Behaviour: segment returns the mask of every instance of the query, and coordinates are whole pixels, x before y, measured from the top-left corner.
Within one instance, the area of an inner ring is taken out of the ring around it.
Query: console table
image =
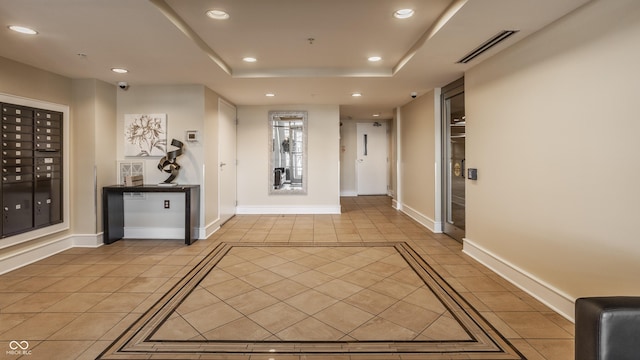
[[[103,240],[105,244],[110,244],[124,237],[124,206],[123,193],[184,193],[185,197],[185,244],[189,245],[197,239],[197,234],[200,215],[199,211],[200,207],[199,201],[200,185],[184,185],[166,186],[152,185],[134,186],[115,185],[103,187]]]

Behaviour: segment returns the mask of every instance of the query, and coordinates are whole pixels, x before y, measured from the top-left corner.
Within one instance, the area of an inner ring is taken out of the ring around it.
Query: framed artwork
[[[117,162],[118,165],[117,169],[118,177],[117,184],[124,185],[126,176],[130,176],[141,175],[144,177],[144,161],[135,161],[121,160]]]
[[[124,119],[124,156],[164,156],[167,148],[167,114],[125,114]]]

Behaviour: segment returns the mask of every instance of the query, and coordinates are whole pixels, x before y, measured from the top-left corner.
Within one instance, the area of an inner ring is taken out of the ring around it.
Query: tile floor
[[[388,197],[342,198],[343,213],[339,215],[236,216],[210,238],[187,247],[178,240],[125,240],[95,249],[75,248],[0,276],[0,359],[94,359],[161,298],[220,243],[350,243],[390,243],[405,242],[418,252],[446,281],[529,360],[573,360],[574,325],[463,254],[459,243],[442,234],[433,234],[392,208]],[[158,339],[193,338],[243,340],[359,340],[464,337],[456,326],[439,326],[448,333],[419,322],[427,316],[444,315],[436,301],[425,307],[425,298],[398,302],[399,291],[415,292],[420,285],[414,284],[409,272],[397,268],[401,263],[382,247],[348,247],[344,248],[308,247],[263,248],[237,246],[221,260],[218,268],[194,290],[194,295],[180,305],[172,316],[154,335]],[[216,309],[220,323],[202,322],[198,309]],[[28,341],[27,355],[20,356],[16,342]],[[376,327],[373,318],[378,318],[386,325]],[[395,274],[395,281],[384,281],[389,274]],[[272,317],[273,310],[288,316]]]

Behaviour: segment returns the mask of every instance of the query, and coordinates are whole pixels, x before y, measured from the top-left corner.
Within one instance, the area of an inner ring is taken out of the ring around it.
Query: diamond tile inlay
[[[202,356],[210,359],[278,353],[302,358],[306,355],[412,355],[430,359],[525,359],[522,355],[465,300],[416,252],[406,243],[228,243],[222,242],[100,355],[99,359],[195,357]]]

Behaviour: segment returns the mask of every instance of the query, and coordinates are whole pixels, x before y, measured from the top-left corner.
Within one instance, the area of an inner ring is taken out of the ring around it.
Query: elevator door
[[[443,176],[443,229],[446,234],[459,241],[463,239],[465,235],[465,162],[466,121],[464,103],[464,85],[443,90],[443,158]]]

